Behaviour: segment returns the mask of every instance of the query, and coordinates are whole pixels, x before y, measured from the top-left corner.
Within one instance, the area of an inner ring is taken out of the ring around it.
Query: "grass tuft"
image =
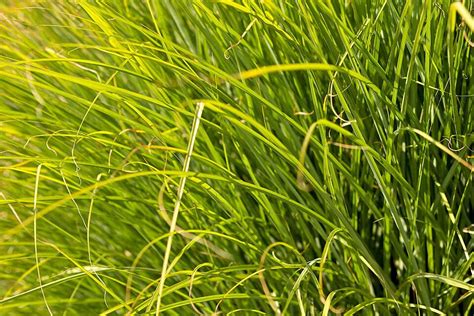
[[[78,1],[3,0],[0,7],[0,315],[107,315],[112,314],[227,315],[350,315],[358,313],[370,315],[471,315],[473,311],[473,245],[474,191],[472,185],[474,158],[474,122],[473,1],[429,1],[246,1],[214,0]]]

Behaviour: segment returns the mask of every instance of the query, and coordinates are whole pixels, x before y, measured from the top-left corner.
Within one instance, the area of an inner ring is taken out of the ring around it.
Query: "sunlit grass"
[[[223,0],[65,1],[2,1],[0,9],[0,315],[60,315],[137,314],[196,315],[229,314],[242,315],[430,314],[468,315],[472,314],[474,192],[471,184],[474,158],[473,1],[453,4],[449,1],[240,1]]]

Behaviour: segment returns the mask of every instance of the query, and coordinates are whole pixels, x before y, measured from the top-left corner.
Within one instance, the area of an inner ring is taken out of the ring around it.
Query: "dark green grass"
[[[191,315],[198,314],[281,314],[290,315],[345,314],[383,315],[432,314],[468,315],[472,314],[474,191],[472,185],[474,145],[474,81],[472,0],[450,7],[450,1],[232,1],[228,0],[38,1],[3,1],[0,5],[0,282],[0,315],[52,314],[56,315],[141,314]]]

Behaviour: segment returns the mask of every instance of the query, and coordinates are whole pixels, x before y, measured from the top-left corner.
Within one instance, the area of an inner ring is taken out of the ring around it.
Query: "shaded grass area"
[[[472,308],[474,194],[472,189],[474,66],[472,55],[472,1],[465,1],[450,13],[450,1],[265,1],[195,0],[121,1],[3,1],[0,13],[0,314],[88,315],[103,314],[273,314],[297,315],[334,314],[471,314]]]

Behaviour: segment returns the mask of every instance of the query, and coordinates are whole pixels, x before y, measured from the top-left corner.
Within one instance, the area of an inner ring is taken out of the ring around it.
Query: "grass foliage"
[[[0,315],[52,314],[56,315],[137,314],[193,315],[228,314],[324,315],[457,314],[472,315],[474,194],[472,185],[474,77],[472,0],[453,5],[447,0],[300,1],[162,0],[85,1],[3,1],[0,10]]]

